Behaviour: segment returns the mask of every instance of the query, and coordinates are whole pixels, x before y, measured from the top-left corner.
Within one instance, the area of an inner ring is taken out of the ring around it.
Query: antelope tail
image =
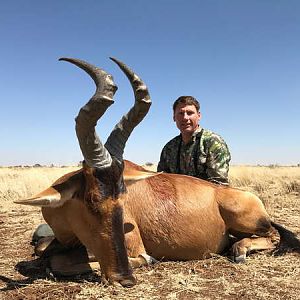
[[[271,222],[271,224],[279,233],[280,237],[280,241],[278,246],[275,252],[276,255],[280,255],[289,252],[296,252],[300,254],[300,241],[297,237],[296,234],[287,229],[280,225],[274,222]]]

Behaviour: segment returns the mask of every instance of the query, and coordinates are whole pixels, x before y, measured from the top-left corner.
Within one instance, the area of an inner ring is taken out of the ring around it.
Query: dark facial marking
[[[99,184],[99,188],[103,199],[110,197],[114,199],[117,199],[120,194],[126,192],[126,190],[123,178],[123,173],[124,165],[123,163],[121,164],[115,160],[113,160],[112,164],[110,167],[103,169],[95,169],[94,175],[97,179]]]
[[[113,249],[115,250],[117,262],[117,271],[119,274],[127,276],[132,274],[132,270],[129,266],[127,252],[125,245],[125,236],[123,222],[123,211],[122,207],[118,206],[115,206],[112,213],[112,237]]]
[[[126,192],[126,190],[123,178],[123,171],[124,165],[113,159],[112,166],[103,169],[91,168],[84,166],[85,182],[85,188],[84,199],[89,207],[94,213],[98,213],[100,208],[101,204],[105,200],[109,198],[113,200],[118,199],[119,195]]]

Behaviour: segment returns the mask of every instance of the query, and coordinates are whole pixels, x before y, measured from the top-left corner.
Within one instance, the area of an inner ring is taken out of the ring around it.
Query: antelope
[[[55,240],[66,248],[78,248],[83,246],[91,252],[100,264],[103,280],[120,283],[128,288],[136,283],[132,269],[161,260],[191,260],[207,258],[213,253],[223,253],[230,243],[230,234],[238,238],[231,249],[234,262],[243,262],[251,250],[274,249],[278,231],[280,236],[280,249],[288,249],[300,252],[300,242],[295,235],[280,225],[272,222],[261,200],[252,193],[228,186],[221,186],[186,175],[150,172],[132,162],[123,159],[124,147],[130,134],[146,115],[151,105],[150,95],[144,82],[130,69],[123,63],[114,58],[111,58],[127,76],[134,90],[135,100],[134,105],[115,127],[103,146],[95,131],[96,123],[113,102],[113,96],[117,89],[112,77],[104,71],[78,59],[62,58],[86,71],[96,83],[96,92],[86,105],[81,108],[76,119],[76,133],[84,159],[83,166],[80,170],[69,173],[61,177],[48,188],[35,196],[14,202],[21,204],[37,206],[42,207],[42,213],[45,220],[54,232]],[[73,264],[81,263],[74,257]]]

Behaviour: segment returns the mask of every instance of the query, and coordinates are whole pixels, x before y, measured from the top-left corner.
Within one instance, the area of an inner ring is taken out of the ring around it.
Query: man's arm
[[[170,171],[167,164],[167,154],[166,147],[164,147],[162,151],[160,156],[160,160],[157,167],[157,172],[165,172],[169,173]]]
[[[209,147],[207,153],[206,171],[208,178],[208,180],[217,183],[224,184],[228,184],[229,179],[228,181],[229,164],[231,157],[229,150],[225,142],[220,138],[216,137],[212,137],[211,142],[210,140]]]

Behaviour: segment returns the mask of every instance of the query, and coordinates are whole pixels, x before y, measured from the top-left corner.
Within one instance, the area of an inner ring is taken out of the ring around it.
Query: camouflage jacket
[[[157,170],[169,173],[175,173],[188,175],[214,182],[226,184],[228,183],[228,178],[229,164],[231,157],[229,150],[224,140],[218,135],[208,130],[199,128],[194,132],[192,139],[188,144],[184,144],[182,141],[181,135],[177,136],[168,142],[163,148]]]

